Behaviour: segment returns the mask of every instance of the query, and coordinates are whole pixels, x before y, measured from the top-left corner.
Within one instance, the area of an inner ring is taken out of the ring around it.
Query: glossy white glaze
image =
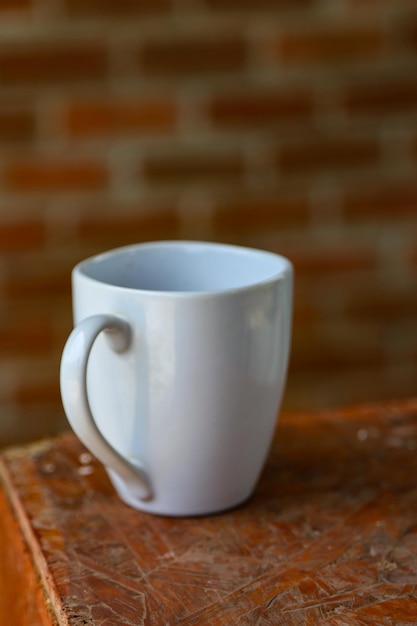
[[[73,292],[75,328],[66,345],[61,363],[61,389],[65,411],[72,427],[81,440],[105,465],[119,495],[127,503],[142,510],[165,515],[195,515],[212,513],[235,506],[251,495],[266,459],[285,385],[291,330],[292,290],[292,268],[288,260],[272,253],[219,244],[186,242],[158,242],[119,249],[83,262],[73,270]]]

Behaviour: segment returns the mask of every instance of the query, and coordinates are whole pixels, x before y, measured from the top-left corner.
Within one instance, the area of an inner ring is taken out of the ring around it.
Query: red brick
[[[204,0],[206,5],[212,10],[227,11],[236,11],[240,13],[242,11],[250,11],[254,13],[267,10],[273,11],[285,9],[300,9],[313,5],[314,0],[241,0]]]
[[[145,44],[143,48],[138,51],[138,59],[141,70],[149,75],[176,75],[221,73],[241,70],[245,67],[247,54],[246,45],[240,37],[224,37],[210,38],[198,37],[164,41],[155,41]]]
[[[55,160],[50,159],[46,160],[39,159],[38,161],[11,161],[6,165],[3,178],[5,187],[14,191],[29,191],[91,190],[105,188],[108,178],[108,173],[106,168],[103,164],[92,161],[63,161],[59,159]]]
[[[384,13],[384,8],[381,4],[380,0],[347,0],[348,7],[350,4],[352,9],[357,10],[361,8],[372,8],[372,11],[380,12]]]
[[[222,95],[214,97],[209,107],[209,115],[213,122],[221,126],[242,126],[247,125],[251,126],[266,125],[273,123],[287,123],[294,120],[298,121],[311,118],[314,106],[312,95],[305,91],[284,93],[243,93],[236,95]]]
[[[323,138],[292,144],[284,145],[280,151],[277,158],[278,167],[285,173],[300,173],[317,170],[332,171],[345,168],[354,168],[376,164],[381,156],[380,147],[377,141],[370,139],[357,139],[347,138],[333,139]]]
[[[0,84],[6,85],[21,84],[40,84],[74,82],[102,79],[108,75],[108,56],[104,45],[100,43],[84,43],[80,41],[62,43],[57,41],[48,43],[30,42],[11,46],[3,44],[0,48]]]
[[[296,300],[294,303],[293,318],[293,326],[296,333],[299,327],[300,328],[305,326],[311,328],[312,325],[317,323],[320,319],[320,314],[316,307],[305,305],[299,305]]]
[[[34,138],[36,122],[34,114],[31,112],[17,107],[13,109],[0,109],[0,143],[25,141],[29,141]]]
[[[53,338],[50,328],[41,323],[34,325],[29,316],[24,322],[17,324],[12,321],[8,324],[2,323],[0,327],[0,355],[5,356],[30,356],[47,353],[53,344]]]
[[[51,379],[50,381],[34,384],[29,381],[21,381],[14,394],[14,400],[17,406],[25,406],[49,404],[56,404],[57,406],[61,406],[61,402],[59,384]]]
[[[309,205],[306,198],[291,198],[275,199],[271,193],[271,198],[245,198],[239,201],[219,204],[213,210],[213,227],[216,235],[222,237],[230,234],[234,235],[262,230],[269,230],[293,227],[303,227],[309,222]]]
[[[357,293],[352,289],[348,295],[348,302],[346,306],[346,313],[349,319],[356,323],[359,321],[371,321],[394,323],[400,323],[406,320],[413,320],[417,319],[417,294],[409,290],[401,291],[368,289],[366,293]]]
[[[49,272],[43,271],[42,273],[38,268],[32,269],[29,266],[26,272],[13,272],[3,280],[2,288],[2,292],[10,303],[20,307],[19,301],[28,301],[33,305],[41,300],[46,300],[50,297],[55,299],[59,296],[69,296],[71,288],[70,283],[70,274],[71,268],[67,267],[66,271],[52,268]]]
[[[379,184],[377,188],[349,192],[343,202],[343,212],[348,219],[362,220],[365,218],[377,219],[386,218],[390,219],[394,222],[404,217],[413,216],[417,217],[417,184],[412,182],[405,182],[387,185],[383,183]]]
[[[75,135],[92,135],[126,133],[133,131],[146,132],[170,131],[175,127],[177,113],[175,105],[168,100],[142,101],[136,102],[130,101],[107,102],[101,101],[78,103],[70,105],[66,121],[67,126],[70,132]]]
[[[278,53],[281,59],[290,62],[329,62],[333,63],[347,60],[364,59],[377,56],[383,48],[383,42],[381,34],[376,28],[359,28],[336,26],[331,28],[313,31],[309,28],[299,32],[284,32],[278,44]]]
[[[376,268],[378,260],[376,253],[371,249],[351,246],[353,247],[338,247],[316,250],[302,252],[290,251],[287,255],[293,263],[297,274],[306,276],[315,275],[338,275],[346,272],[370,270]]]
[[[118,17],[153,14],[157,14],[170,11],[172,7],[172,0],[119,0],[116,2],[112,0],[65,0],[65,10],[70,16],[93,17],[99,18],[106,17]]]
[[[32,6],[32,0],[0,0],[0,12],[3,11],[7,12],[10,11],[16,11],[29,10]]]
[[[319,332],[299,332],[294,335],[291,354],[291,372],[313,372],[322,371],[331,372],[353,370],[360,368],[376,368],[384,363],[385,358],[383,345],[374,341],[364,344],[360,336],[356,341],[352,341],[352,335],[346,336],[340,335],[340,340],[335,341]]]
[[[415,374],[412,365],[408,360],[407,364],[390,364],[388,369],[384,363],[380,366],[365,367],[357,366],[347,370],[331,371],[309,370],[297,376],[296,372],[290,372],[285,399],[286,404],[293,411],[299,408],[303,410],[311,410],[312,406],[323,408],[352,405],[352,403],[368,403],[372,401],[390,401],[394,398],[406,398],[415,396]],[[342,620],[338,620],[340,626],[344,625]]]
[[[148,182],[157,183],[191,183],[197,181],[218,182],[225,181],[236,181],[242,178],[244,168],[242,159],[238,155],[209,153],[203,154],[199,153],[195,154],[190,153],[188,154],[180,153],[167,156],[149,156],[145,159],[143,169],[143,175]]]
[[[414,76],[406,80],[397,80],[375,84],[367,85],[353,85],[346,93],[343,100],[344,105],[349,113],[353,115],[363,114],[372,115],[413,112],[417,112],[417,82]]]
[[[410,20],[406,27],[405,37],[410,43],[415,52],[417,52],[417,19],[415,18]]]
[[[408,259],[411,263],[413,267],[417,267],[417,246],[415,246],[409,251],[408,258]]]
[[[176,239],[179,235],[179,216],[174,209],[160,209],[152,211],[123,217],[115,211],[112,215],[100,215],[81,218],[78,231],[80,240],[93,242],[101,249],[148,240],[169,239]]]
[[[0,253],[25,251],[40,248],[44,245],[46,238],[45,224],[41,220],[10,221],[9,219],[6,221],[2,221],[0,225]]]

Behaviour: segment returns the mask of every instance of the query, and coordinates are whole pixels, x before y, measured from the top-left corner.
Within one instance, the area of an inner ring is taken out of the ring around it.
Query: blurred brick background
[[[0,0],[0,444],[33,438],[65,427],[58,390],[58,367],[63,344],[71,328],[70,270],[78,260],[107,248],[151,239],[184,238],[226,241],[278,251],[292,258],[297,272],[293,348],[285,408],[296,409],[416,394],[417,382],[417,2],[401,0]]]

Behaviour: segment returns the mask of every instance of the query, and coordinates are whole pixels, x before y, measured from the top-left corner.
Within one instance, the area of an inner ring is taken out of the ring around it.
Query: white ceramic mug
[[[213,513],[233,507],[246,500],[254,490],[268,453],[285,385],[291,332],[292,290],[293,273],[291,263],[283,257],[269,252],[220,244],[176,241],[139,244],[104,253],[78,264],[72,273],[75,327],[66,344],[61,361],[61,393],[68,420],[80,440],[105,466],[119,496],[126,503],[141,510],[164,515],[197,515]]]

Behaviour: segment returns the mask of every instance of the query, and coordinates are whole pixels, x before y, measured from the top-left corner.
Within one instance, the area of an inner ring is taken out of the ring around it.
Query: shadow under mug
[[[60,379],[63,405],[72,428],[81,441],[104,465],[121,499],[133,507],[152,513],[177,516],[210,514],[234,507],[244,501],[252,494],[268,454],[286,381],[291,332],[293,273],[291,264],[286,258],[269,252],[222,244],[174,241],[139,244],[107,252],[82,262],[73,269],[72,278],[75,327],[67,341],[62,357]]]

